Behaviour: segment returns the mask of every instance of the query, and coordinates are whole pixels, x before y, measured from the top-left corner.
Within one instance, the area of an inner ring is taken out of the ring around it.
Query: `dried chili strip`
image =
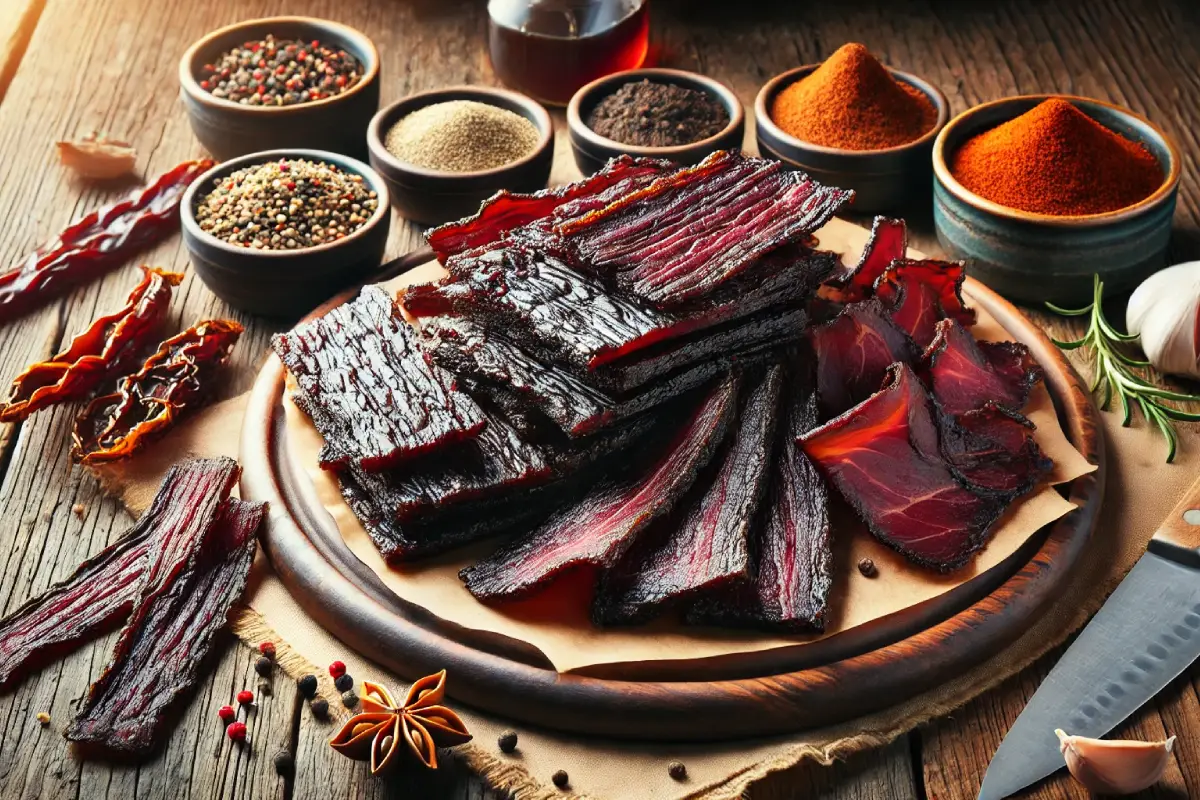
[[[185,162],[163,174],[147,187],[135,191],[125,199],[93,212],[67,228],[53,240],[43,245],[19,263],[0,273],[0,322],[5,322],[23,313],[55,293],[78,284],[122,263],[132,255],[159,241],[176,229],[179,223],[178,207],[185,189],[198,177],[212,167],[215,162],[206,159]]]
[[[96,398],[86,408],[76,421],[73,432],[72,458],[80,464],[92,465],[129,457],[147,442],[166,433],[179,417],[202,404],[210,392],[214,372],[224,363],[243,330],[242,325],[230,320],[207,320],[165,341],[138,372],[120,379],[116,392]]]
[[[115,647],[111,663],[91,687],[83,705],[68,728],[66,737],[92,750],[128,756],[142,756],[153,750],[176,702],[202,678],[202,666],[217,643],[231,607],[244,593],[257,543],[255,535],[265,513],[265,505],[230,498],[223,501],[219,514],[182,566],[158,587],[142,591],[134,610]]]
[[[240,473],[232,459],[193,460],[170,468],[151,504],[130,530],[112,545],[82,563],[71,577],[49,589],[46,593],[27,602],[0,622],[0,688],[6,687],[27,675],[29,670],[77,648],[80,644],[127,617],[142,589],[153,590],[171,577],[215,518],[220,503],[230,492]]]
[[[182,280],[183,274],[143,267],[143,278],[129,295],[124,306],[116,312],[100,317],[72,339],[67,349],[40,363],[30,366],[14,380],[7,400],[0,404],[0,422],[11,422],[25,419],[34,412],[56,404],[82,398],[95,389],[107,378],[118,375],[131,366],[131,361],[141,355],[153,336],[158,334],[168,311],[173,288]]]

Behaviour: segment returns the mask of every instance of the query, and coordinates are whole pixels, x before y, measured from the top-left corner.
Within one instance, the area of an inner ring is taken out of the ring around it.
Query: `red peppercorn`
[[[226,729],[227,736],[232,740],[238,742],[245,741],[247,734],[247,725],[243,722],[237,721],[229,724]]]
[[[321,43],[317,40],[312,40],[311,43],[311,47],[315,50],[319,48],[320,44]]]
[[[218,715],[221,720],[227,724],[233,721],[236,717],[236,712],[232,706],[228,705],[224,705],[218,709]]]
[[[299,62],[305,60],[308,56],[307,51],[302,50],[297,53],[296,58]]]
[[[258,648],[261,654],[271,659],[276,658],[276,645],[272,642],[268,641],[260,644]]]
[[[209,89],[209,82],[206,80],[202,80],[199,84],[201,88],[206,90]]]
[[[328,669],[329,673],[335,680],[346,673],[346,665],[340,661],[335,661],[330,664]]]
[[[344,87],[346,83],[346,79],[345,76],[340,75],[335,78],[335,84],[339,87]]]
[[[236,695],[237,702],[242,705],[247,705],[252,703],[254,699],[253,691],[248,690],[242,690]]]

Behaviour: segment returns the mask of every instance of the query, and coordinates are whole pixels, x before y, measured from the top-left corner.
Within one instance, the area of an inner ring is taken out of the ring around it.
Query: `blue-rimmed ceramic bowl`
[[[934,222],[940,244],[955,257],[967,260],[970,273],[1009,298],[1028,303],[1084,304],[1092,300],[1092,274],[1099,274],[1113,294],[1129,290],[1148,275],[1164,266],[1181,171],[1179,149],[1159,127],[1133,112],[1105,102],[1072,96],[1033,95],[1002,99],[972,108],[951,120],[938,136],[933,149],[934,186]],[[1163,170],[1163,182],[1153,194],[1135,205],[1100,215],[1060,216],[1032,213],[1003,206],[971,193],[952,176],[947,160],[968,138],[1015,118],[1053,96],[1066,100],[1100,124],[1143,145],[1157,158]]]

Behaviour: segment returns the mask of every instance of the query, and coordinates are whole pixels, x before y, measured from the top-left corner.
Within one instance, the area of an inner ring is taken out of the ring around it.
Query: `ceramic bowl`
[[[658,68],[643,68],[616,73],[596,80],[580,88],[572,98],[567,107],[568,132],[575,161],[583,175],[593,174],[610,159],[625,154],[637,157],[664,158],[686,166],[697,163],[716,150],[741,149],[744,136],[745,112],[737,96],[725,85],[708,77],[687,71]],[[689,144],[671,147],[643,147],[623,143],[597,134],[585,122],[597,104],[625,84],[645,79],[657,83],[673,84],[704,92],[714,97],[725,107],[731,120],[717,135]]]
[[[997,204],[968,191],[949,173],[948,158],[969,138],[1025,113],[1054,94],[1007,98],[972,108],[954,118],[938,136],[933,152],[934,182],[934,224],[941,245],[956,258],[967,259],[971,274],[1006,296],[1026,303],[1084,304],[1091,301],[1093,274],[1099,274],[1106,284],[1106,292],[1119,293],[1133,288],[1141,279],[1164,266],[1180,177],[1179,149],[1161,129],[1137,114],[1101,101],[1058,95],[1104,126],[1142,144],[1157,158],[1163,170],[1163,183],[1151,196],[1128,208],[1101,214],[1078,216],[1056,216],[1026,212]]]
[[[547,111],[536,101],[524,95],[504,89],[478,86],[458,86],[415,94],[383,108],[371,119],[366,138],[371,164],[388,184],[393,206],[402,217],[423,224],[437,224],[477,213],[481,202],[502,189],[514,192],[531,192],[545,188],[549,180],[553,156],[553,124]],[[454,100],[469,100],[500,107],[525,117],[537,127],[540,137],[534,151],[520,160],[489,170],[456,173],[433,170],[402,161],[388,151],[384,143],[387,134],[393,125],[412,112],[431,105]]]
[[[371,169],[358,160],[328,151],[306,150],[275,150],[251,154],[219,164],[190,185],[180,203],[183,237],[197,275],[212,292],[238,309],[254,314],[272,317],[294,317],[307,312],[351,285],[362,282],[382,261],[390,226],[390,213],[387,184]],[[342,239],[318,246],[294,250],[253,250],[229,244],[201,230],[194,214],[198,203],[223,177],[244,167],[282,158],[300,158],[332,164],[347,172],[362,175],[367,186],[378,194],[378,208],[364,226]]]
[[[901,210],[928,202],[930,179],[930,157],[935,139],[949,118],[949,105],[941,91],[928,82],[912,74],[888,68],[894,79],[917,89],[933,103],[937,111],[937,120],[933,128],[919,139],[896,147],[873,150],[850,150],[823,146],[803,141],[784,132],[771,118],[770,110],[778,93],[815,71],[819,63],[792,69],[773,78],[763,86],[756,98],[755,105],[757,145],[761,155],[777,159],[802,170],[824,184],[855,190],[856,194],[852,210],[864,213]]]
[[[247,21],[215,30],[189,47],[178,64],[181,95],[194,135],[211,154],[223,160],[263,150],[299,148],[327,150],[361,158],[366,156],[363,134],[379,103],[379,55],[372,41],[359,31],[332,21],[296,16],[282,16]],[[279,39],[316,40],[346,50],[364,65],[364,75],[358,84],[342,94],[312,102],[282,107],[249,106],[216,97],[200,87],[198,80],[202,66],[244,42],[258,40],[270,33]]]

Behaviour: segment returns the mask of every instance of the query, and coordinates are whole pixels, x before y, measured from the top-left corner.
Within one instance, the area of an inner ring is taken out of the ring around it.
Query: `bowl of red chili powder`
[[[1010,298],[1031,303],[1076,303],[1091,299],[1093,274],[1098,274],[1116,292],[1129,289],[1165,264],[1180,175],[1179,149],[1159,127],[1131,111],[1101,101],[1069,96],[1039,95],[1008,98],[979,106],[956,117],[942,131],[934,145],[934,222],[940,242],[953,256],[968,260],[972,274]]]
[[[802,66],[780,74],[761,87],[755,105],[757,142],[760,153],[801,169],[824,183],[856,190],[854,210],[868,212],[902,209],[928,202],[933,141],[950,116],[946,97],[933,85],[916,76],[883,65],[862,44],[844,44],[822,64]]]

